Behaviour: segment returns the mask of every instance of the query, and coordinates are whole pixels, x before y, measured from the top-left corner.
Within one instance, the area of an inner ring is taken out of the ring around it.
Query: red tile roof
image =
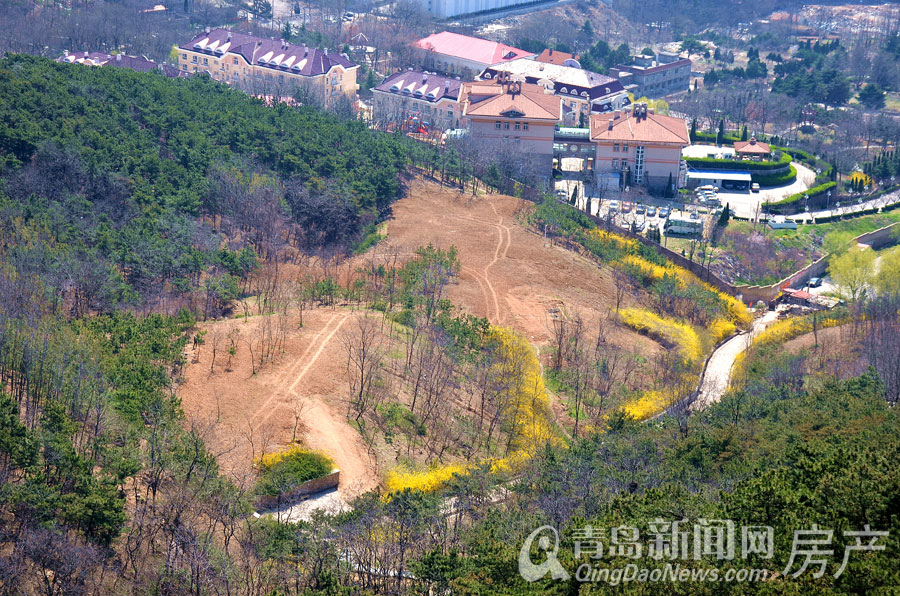
[[[518,92],[510,92],[511,85],[502,85],[497,83],[478,82],[463,84],[459,102],[464,106],[464,114],[470,116],[527,118],[531,119],[557,121],[561,120],[562,103],[560,98],[552,93],[547,93],[541,86],[524,83],[517,87]]]
[[[569,53],[558,51],[554,51],[553,49],[547,48],[536,58],[536,61],[549,64],[553,64],[563,66],[566,60],[576,60],[575,56]]]
[[[615,141],[648,142],[678,144],[685,146],[690,144],[690,138],[686,121],[682,119],[648,112],[645,116],[636,117],[632,111],[617,111],[600,114],[593,114],[590,119],[591,139],[598,141]]]
[[[752,138],[748,141],[739,141],[734,143],[734,149],[737,154],[748,154],[765,155],[771,152],[768,144],[759,142],[754,138]]]
[[[519,58],[533,56],[534,54],[500,43],[445,31],[440,33],[433,34],[423,39],[418,40],[414,45],[421,49],[478,63],[487,66]]]

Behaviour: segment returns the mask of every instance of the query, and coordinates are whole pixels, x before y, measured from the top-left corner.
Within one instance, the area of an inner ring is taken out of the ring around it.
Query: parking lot
[[[581,181],[571,180],[559,180],[555,185],[558,199],[569,202],[574,188],[578,186],[577,208],[603,220],[610,219],[614,225],[626,229],[632,229],[633,224],[638,231],[644,233],[655,227],[663,232],[667,218],[672,215],[690,219],[702,220],[719,214],[724,201],[707,200],[716,196],[716,192],[698,193],[691,194],[689,203],[673,200],[656,198],[639,192],[621,193],[623,192],[607,193],[609,198],[592,197],[585,200],[585,187]]]

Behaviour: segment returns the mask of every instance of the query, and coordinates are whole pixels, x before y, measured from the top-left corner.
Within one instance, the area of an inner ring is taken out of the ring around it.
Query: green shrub
[[[259,481],[257,485],[257,491],[260,495],[275,496],[290,492],[305,482],[329,474],[333,469],[333,462],[325,455],[300,449],[293,449],[272,463],[262,468]]]
[[[807,191],[791,195],[779,201],[763,204],[767,208],[773,208],[782,207],[796,203],[802,200],[807,196],[812,199],[825,193],[829,190],[837,186],[837,183],[832,181],[821,185],[809,188]]]
[[[763,187],[773,187],[786,185],[795,182],[797,175],[797,169],[791,164],[789,171],[779,174],[773,174],[769,175],[752,172],[752,181],[757,183]]]
[[[778,161],[756,161],[729,159],[703,158],[688,158],[685,160],[688,166],[697,169],[716,169],[737,170],[762,171],[779,169],[784,168],[790,164],[792,160],[791,154],[783,151]]]

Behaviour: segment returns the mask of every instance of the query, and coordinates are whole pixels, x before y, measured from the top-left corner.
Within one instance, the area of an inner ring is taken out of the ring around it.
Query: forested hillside
[[[59,300],[72,315],[106,311],[118,304],[192,307],[191,293],[201,288],[221,308],[259,257],[273,260],[282,248],[347,250],[403,191],[400,174],[407,160],[402,138],[370,132],[360,123],[342,121],[312,108],[266,107],[259,101],[203,77],[174,81],[157,74],[57,64],[41,58],[14,56],[0,60],[0,140],[2,236],[0,250],[6,250],[10,266],[22,276],[40,276],[49,300]]]

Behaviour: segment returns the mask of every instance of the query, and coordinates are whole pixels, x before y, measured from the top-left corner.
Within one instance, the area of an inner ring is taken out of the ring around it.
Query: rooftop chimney
[[[210,28],[208,27],[205,28],[205,33],[208,34],[210,33]]]
[[[613,129],[613,119],[609,119],[608,122],[608,131],[612,131]]]
[[[122,57],[122,55],[121,54],[117,54],[116,57],[116,61],[119,62],[121,61]]]
[[[231,41],[232,37],[232,35],[231,31],[228,31],[227,36],[227,41]]]

